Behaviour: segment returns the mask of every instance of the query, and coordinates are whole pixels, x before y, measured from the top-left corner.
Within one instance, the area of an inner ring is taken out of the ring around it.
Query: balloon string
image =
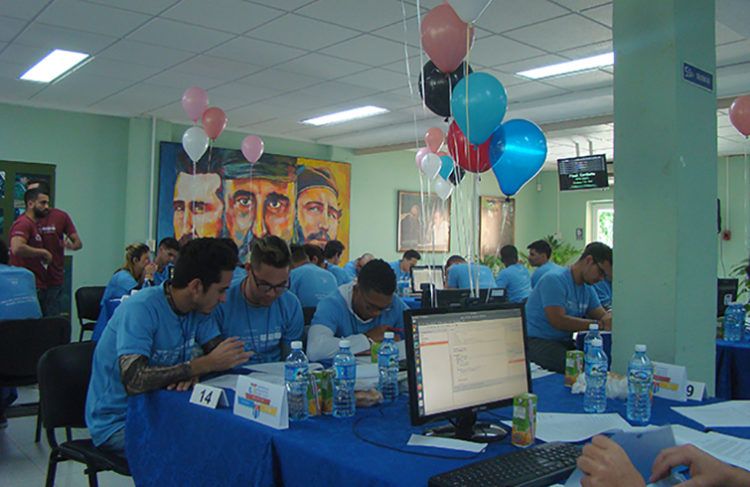
[[[413,99],[414,93],[413,84],[411,79],[411,75],[409,62],[408,49],[407,32],[408,34],[406,9],[405,5],[404,0],[401,0],[402,16],[402,22],[404,34],[404,57],[406,68],[406,72],[410,95]]]
[[[418,29],[419,43],[419,50],[420,58],[419,69],[422,70],[424,65],[423,46],[421,35],[421,0],[416,0],[417,18]],[[422,91],[422,97],[421,104],[423,112],[426,112],[425,91],[425,79],[423,71],[422,73],[421,79]]]
[[[750,145],[750,136],[745,136],[743,163],[744,161],[744,186],[747,192],[750,187],[750,165],[748,161],[748,145]],[[750,191],[746,195],[744,204],[745,208],[745,225],[746,249],[750,254]]]

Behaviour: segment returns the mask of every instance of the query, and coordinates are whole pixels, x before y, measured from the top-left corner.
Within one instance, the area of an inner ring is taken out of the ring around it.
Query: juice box
[[[570,387],[575,383],[578,377],[584,370],[584,352],[579,350],[568,350],[566,354],[565,372],[564,385]]]
[[[379,350],[382,344],[382,342],[373,342],[371,346],[371,362],[374,363],[378,363],[378,356]]]
[[[521,447],[526,447],[534,444],[535,438],[536,422],[537,404],[538,400],[537,395],[530,393],[522,393],[513,398],[512,437],[512,444]]]
[[[308,408],[310,415],[332,414],[333,404],[333,385],[332,380],[334,372],[331,368],[327,370],[317,370],[310,373],[311,382],[308,391]]]

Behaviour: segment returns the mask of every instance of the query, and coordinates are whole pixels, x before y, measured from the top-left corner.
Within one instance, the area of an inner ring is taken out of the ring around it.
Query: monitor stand
[[[508,434],[508,430],[499,424],[490,422],[476,422],[476,412],[470,412],[459,415],[454,424],[433,428],[425,431],[423,435],[428,436],[442,437],[458,439],[480,443],[488,443],[502,440]]]

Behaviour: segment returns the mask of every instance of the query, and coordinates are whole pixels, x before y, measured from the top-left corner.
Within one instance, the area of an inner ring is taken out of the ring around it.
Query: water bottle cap
[[[302,341],[292,341],[291,344],[291,349],[295,350],[299,350],[302,349]]]
[[[647,346],[644,344],[636,344],[635,347],[635,351],[638,352],[646,352],[647,350]]]
[[[602,339],[597,337],[598,338],[593,338],[590,343],[592,347],[593,346],[596,347],[601,347],[602,345]]]
[[[394,332],[388,331],[384,333],[384,338],[387,339],[393,339],[394,337]]]
[[[589,326],[589,330],[594,331],[598,331],[599,329],[599,324],[597,323],[590,323]]]
[[[339,341],[339,347],[342,348],[349,348],[350,346],[350,341],[345,339],[343,339]]]

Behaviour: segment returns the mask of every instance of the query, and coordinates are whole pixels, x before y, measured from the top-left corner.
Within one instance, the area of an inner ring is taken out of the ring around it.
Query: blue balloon
[[[545,136],[537,125],[527,120],[515,119],[504,123],[494,131],[490,144],[490,160],[493,165],[492,169],[498,181],[502,192],[507,196],[513,196],[530,180],[540,172],[547,156],[547,145]]]
[[[501,123],[507,109],[507,95],[504,87],[495,77],[487,73],[475,72],[460,80],[452,91],[451,110],[456,123],[472,144],[479,146],[488,139],[497,126]]]
[[[450,155],[444,155],[440,157],[442,165],[438,175],[447,181],[454,168],[454,161]]]

